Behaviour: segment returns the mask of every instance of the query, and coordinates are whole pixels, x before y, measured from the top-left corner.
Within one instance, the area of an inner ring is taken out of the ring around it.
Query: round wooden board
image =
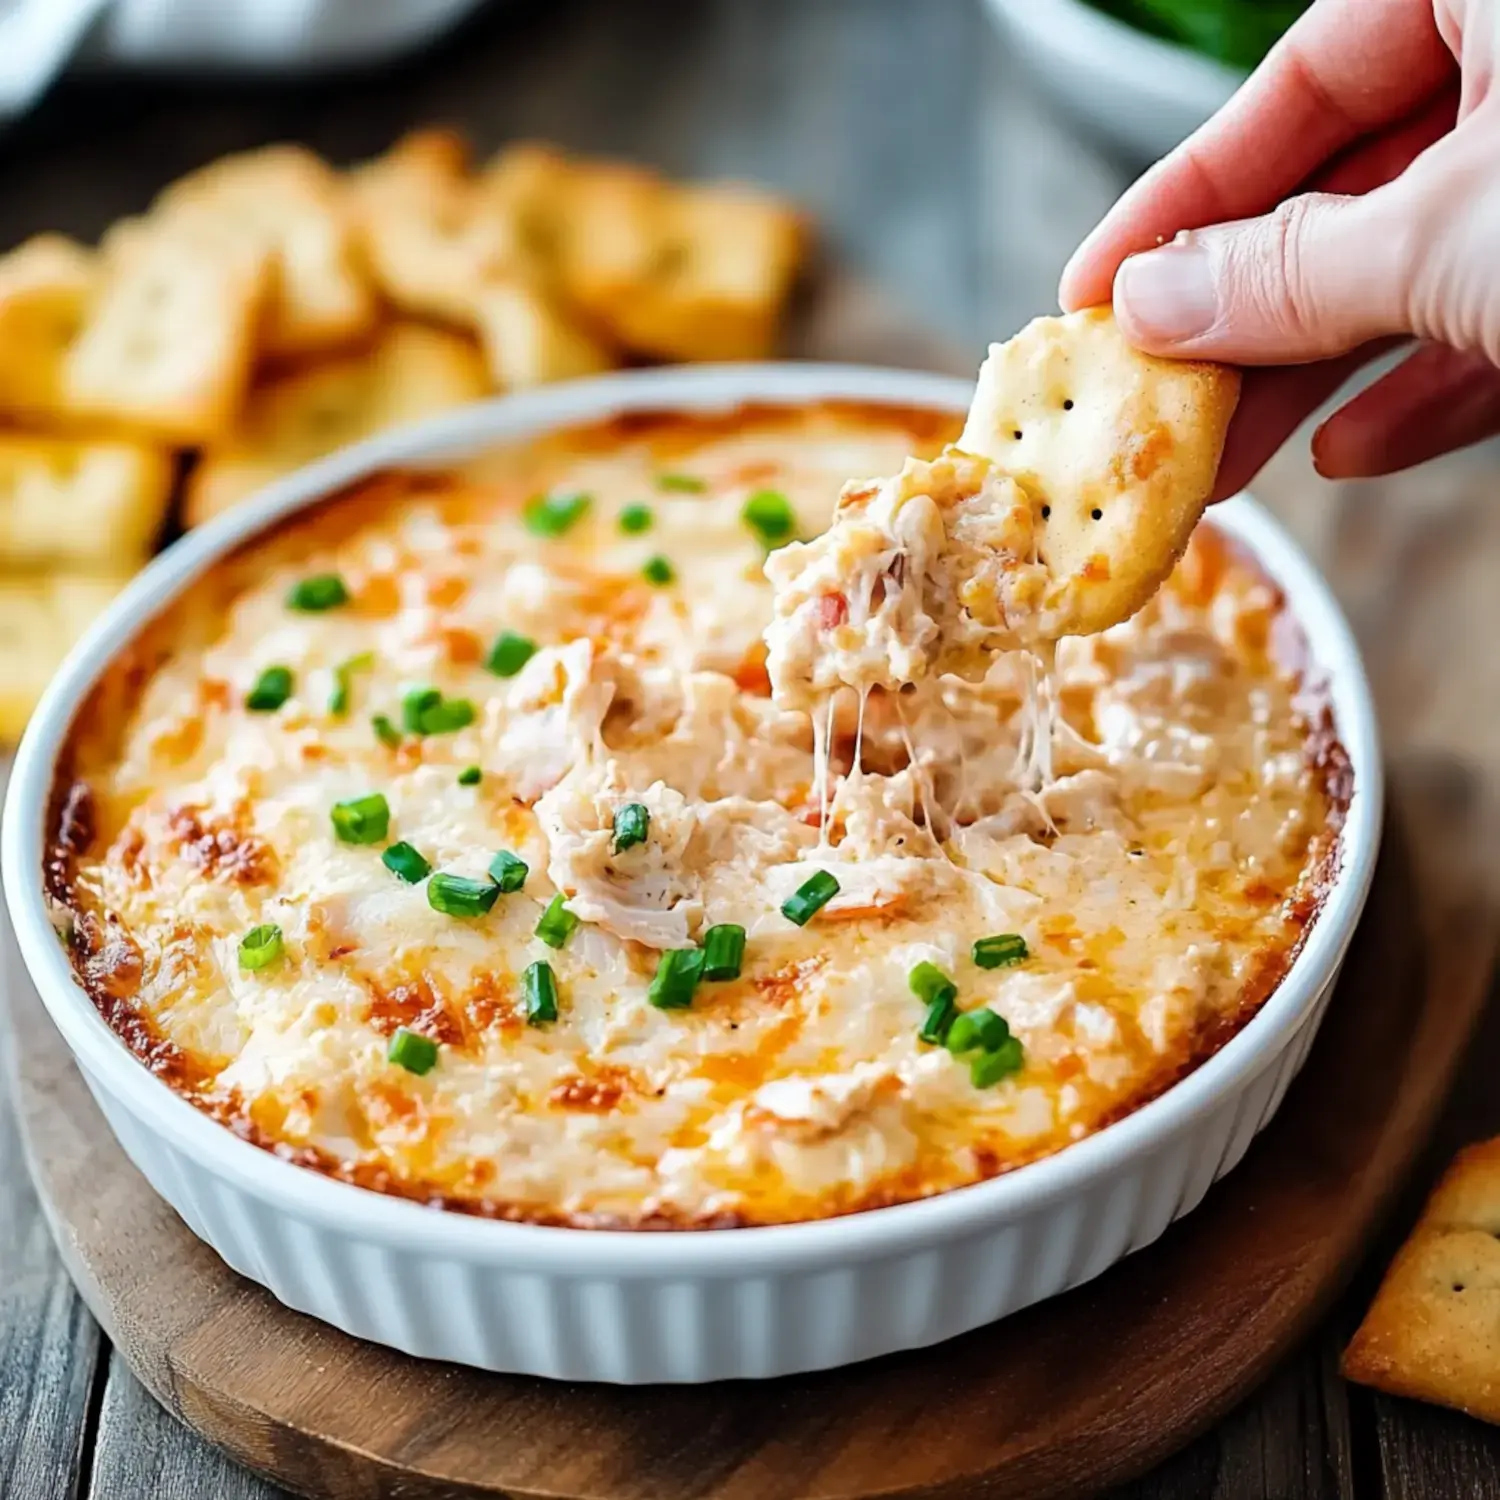
[[[287,1309],[221,1264],[155,1196],[119,1150],[27,983],[10,985],[11,1022],[26,1062],[15,1095],[34,1179],[66,1262],[90,1306],[143,1382],[177,1415],[244,1462],[307,1496],[575,1497],[582,1500],[833,1500],[873,1496],[1040,1498],[1088,1493],[1141,1472],[1210,1424],[1262,1378],[1337,1292],[1432,1120],[1484,997],[1495,942],[1491,907],[1473,897],[1461,853],[1478,789],[1453,762],[1400,777],[1375,891],[1321,1036],[1283,1108],[1236,1172],[1161,1240],[1084,1288],[935,1349],[811,1377],[695,1388],[584,1388],[425,1363],[351,1339]],[[1421,860],[1406,829],[1422,829]]]

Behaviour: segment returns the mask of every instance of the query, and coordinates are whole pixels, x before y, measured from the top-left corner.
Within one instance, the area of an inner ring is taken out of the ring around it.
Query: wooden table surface
[[[791,192],[817,212],[832,259],[882,287],[889,300],[963,360],[1053,302],[1056,274],[1067,253],[1128,178],[1132,168],[1081,138],[1031,96],[974,0],[501,0],[448,44],[388,75],[307,84],[72,80],[0,142],[0,246],[45,228],[94,237],[114,218],[141,209],[160,184],[218,153],[279,138],[303,139],[339,161],[375,153],[405,126],[442,119],[465,126],[483,147],[528,134],[580,148],[635,156],[682,174],[756,177]],[[1221,1426],[1113,1500],[1485,1500],[1500,1496],[1500,1433],[1451,1413],[1375,1395],[1339,1380],[1336,1359],[1424,1188],[1456,1144],[1500,1131],[1500,1100],[1488,1061],[1500,1048],[1500,1007],[1493,1006],[1422,1173],[1353,1287],[1311,1340]],[[7,1500],[269,1500],[283,1492],[238,1468],[162,1414],[113,1353],[61,1270],[26,1178],[10,1113],[0,1097],[0,1496]],[[1301,453],[1286,454],[1261,489],[1303,535],[1317,539],[1333,503],[1311,482]],[[1500,492],[1500,456],[1491,451],[1460,457],[1385,492],[1421,503],[1447,486]],[[1417,712],[1417,687],[1382,704],[1385,715]],[[1422,711],[1443,713],[1442,683],[1423,688]],[[1500,695],[1483,727],[1500,740]],[[1356,623],[1381,602],[1350,599]]]

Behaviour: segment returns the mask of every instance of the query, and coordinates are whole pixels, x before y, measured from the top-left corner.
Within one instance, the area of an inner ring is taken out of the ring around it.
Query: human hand
[[[1409,337],[1422,341],[1404,362],[1335,412],[1313,436],[1313,462],[1329,478],[1391,473],[1500,431],[1500,0],[1317,0],[1225,109],[1131,188],[1076,252],[1061,278],[1061,304],[1071,310],[1112,299],[1118,320],[1132,341],[1152,353],[1266,367],[1247,371],[1241,403],[1226,445],[1216,499],[1242,488],[1302,420],[1367,360]]]

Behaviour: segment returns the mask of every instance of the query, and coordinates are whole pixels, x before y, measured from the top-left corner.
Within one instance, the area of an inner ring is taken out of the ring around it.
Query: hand
[[[1076,252],[1062,277],[1061,302],[1070,310],[1110,299],[1126,335],[1149,352],[1271,368],[1248,370],[1239,411],[1229,433],[1216,499],[1243,487],[1304,418],[1365,361],[1411,337],[1422,341],[1403,363],[1339,409],[1313,436],[1313,462],[1329,478],[1389,473],[1500,432],[1500,9],[1500,0],[1317,0],[1224,110],[1135,184]]]

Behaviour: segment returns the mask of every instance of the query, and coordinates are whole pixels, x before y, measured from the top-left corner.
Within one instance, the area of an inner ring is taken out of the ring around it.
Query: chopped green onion
[[[440,704],[442,700],[442,694],[438,689],[429,687],[411,689],[404,696],[402,702],[402,719],[404,728],[408,733],[423,734],[422,723],[423,715]]]
[[[374,663],[374,653],[366,652],[350,658],[334,668],[334,687],[329,697],[328,706],[329,713],[336,716],[342,716],[348,712],[352,691],[352,678],[354,673],[372,667]]]
[[[508,851],[502,850],[495,855],[488,868],[489,875],[503,893],[513,893],[522,889],[529,874],[529,866],[522,860]]]
[[[704,962],[702,976],[705,980],[718,981],[732,980],[740,976],[746,941],[745,927],[734,924],[721,924],[710,927],[705,935],[704,946]]]
[[[403,724],[408,732],[425,736],[452,732],[471,724],[475,717],[474,705],[467,699],[445,699],[439,690],[432,688],[417,688],[409,691],[403,698],[402,707]]]
[[[973,943],[972,958],[975,964],[984,969],[992,969],[1021,963],[1030,956],[1025,938],[1019,934],[1002,934],[982,938]]]
[[[400,746],[402,737],[400,732],[388,716],[381,714],[375,714],[371,720],[372,728],[377,738],[385,745],[390,748],[396,748]]]
[[[340,607],[349,602],[351,595],[339,574],[329,573],[308,577],[295,584],[286,597],[285,603],[289,609],[305,612],[321,612]]]
[[[643,804],[634,803],[621,806],[615,813],[613,821],[614,851],[618,853],[646,842],[649,834],[650,817],[648,809]]]
[[[1019,1071],[1024,1065],[1024,1051],[1018,1038],[1011,1036],[997,1049],[975,1055],[970,1062],[971,1081],[976,1088],[985,1088],[993,1086],[1012,1073]]]
[[[264,668],[245,699],[245,707],[252,712],[272,712],[278,709],[292,696],[294,685],[293,673],[287,667],[277,665]]]
[[[476,786],[482,781],[482,769],[477,765],[470,765],[461,770],[456,778],[459,785],[464,786]]]
[[[338,838],[347,844],[364,845],[385,841],[389,830],[390,811],[386,798],[381,793],[374,793],[361,797],[334,804],[331,810],[331,819]]]
[[[777,490],[763,489],[751,495],[746,501],[741,513],[742,519],[766,547],[773,548],[791,539],[795,525],[795,512],[785,494]]]
[[[705,955],[703,949],[666,950],[661,954],[656,972],[648,988],[647,998],[651,1005],[660,1009],[688,1008],[692,1005],[693,993],[705,968]]]
[[[497,638],[486,661],[487,670],[498,677],[507,678],[517,675],[535,653],[537,649],[536,643],[528,638],[510,631],[504,631]]]
[[[839,892],[840,887],[836,878],[827,872],[819,871],[810,877],[781,907],[782,914],[798,926],[805,926],[808,921]]]
[[[666,492],[693,493],[704,493],[708,487],[707,481],[699,477],[683,473],[660,473],[656,479],[657,488]]]
[[[644,565],[642,571],[646,580],[656,586],[663,587],[670,585],[675,579],[676,575],[674,567],[669,559],[661,555],[654,555]]]
[[[549,494],[535,497],[526,504],[523,515],[524,524],[533,534],[554,538],[562,535],[580,520],[590,507],[593,499],[589,494],[579,492],[568,494]]]
[[[428,1037],[404,1027],[399,1027],[391,1037],[387,1051],[387,1060],[418,1076],[425,1075],[437,1064],[439,1052],[437,1044]]]
[[[491,881],[474,879],[440,871],[430,877],[427,887],[428,903],[431,908],[449,916],[469,918],[484,915],[492,909],[500,894],[500,888]]]
[[[238,951],[239,966],[244,970],[257,971],[267,967],[277,961],[283,954],[284,946],[282,930],[276,924],[262,924],[253,928],[242,938]]]
[[[558,1020],[558,991],[555,973],[547,961],[535,961],[522,974],[523,1003],[527,1024],[539,1026]]]
[[[944,1045],[947,1041],[951,1028],[958,1013],[953,993],[945,991],[939,993],[930,1001],[918,1034],[920,1040],[936,1046]]]
[[[633,503],[622,508],[618,516],[618,524],[621,531],[630,534],[640,534],[650,529],[654,520],[654,515],[650,507],[642,503]]]
[[[913,994],[925,1004],[930,1004],[942,996],[951,1001],[957,997],[957,988],[953,981],[936,965],[926,960],[914,966],[908,974],[908,984]]]
[[[579,924],[579,918],[565,906],[563,894],[559,893],[554,896],[538,921],[533,934],[547,946],[557,949],[563,948]]]
[[[381,856],[383,864],[405,882],[415,884],[426,878],[431,871],[431,866],[424,856],[409,843],[402,841],[389,846]]]
[[[946,1044],[955,1057],[978,1049],[988,1052],[996,1051],[1010,1038],[1008,1023],[1000,1016],[986,1007],[960,1014],[950,1029]]]

